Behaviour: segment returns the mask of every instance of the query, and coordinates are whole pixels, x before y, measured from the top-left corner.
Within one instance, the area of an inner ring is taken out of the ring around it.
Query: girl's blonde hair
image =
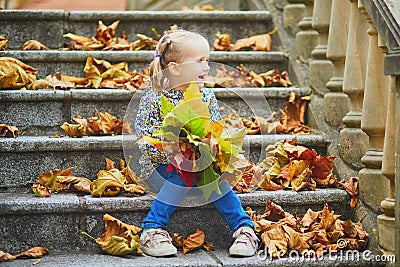
[[[180,29],[170,31],[161,37],[156,47],[156,56],[150,64],[150,73],[152,88],[155,92],[159,92],[164,88],[168,88],[168,80],[163,70],[167,69],[170,62],[175,62],[179,63],[182,62],[185,56],[187,41],[194,37],[205,38],[201,35],[197,33]]]

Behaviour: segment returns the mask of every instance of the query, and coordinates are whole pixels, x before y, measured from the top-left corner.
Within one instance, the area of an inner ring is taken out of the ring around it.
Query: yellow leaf
[[[97,175],[98,179],[97,179],[91,183],[90,187],[92,194],[92,196],[96,197],[107,196],[114,196],[118,194],[124,186],[126,180],[125,178],[118,169],[113,169],[108,171],[104,170],[100,170]]]
[[[197,85],[196,82],[191,82],[191,83],[184,93],[184,101],[186,101],[197,98],[202,98],[202,94],[201,94]]]
[[[49,197],[51,193],[48,187],[38,184],[34,184],[31,188],[32,192],[37,196],[40,197]]]
[[[170,145],[168,144],[170,143],[166,142],[153,138],[149,136],[143,136],[143,137],[136,142],[136,143],[140,145],[144,145],[148,144],[151,145],[161,151],[164,151],[164,147],[165,148]]]
[[[85,135],[87,135],[87,127],[83,126],[85,125],[75,124],[70,124],[66,122],[63,122],[65,123],[61,126],[60,126],[69,137],[81,137]]]
[[[0,88],[9,89],[18,89],[22,87],[26,86],[36,80],[36,75],[38,72],[38,70],[14,58],[8,57],[0,57]]]
[[[119,256],[125,255],[131,253],[135,253],[139,255],[144,255],[140,248],[140,242],[138,234],[142,229],[133,225],[126,224],[108,214],[103,215],[103,220],[105,223],[105,232],[99,237],[95,239],[97,244],[99,244],[102,250],[108,254],[112,255]]]

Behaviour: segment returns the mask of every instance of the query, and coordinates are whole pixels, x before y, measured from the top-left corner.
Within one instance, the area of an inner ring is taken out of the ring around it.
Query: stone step
[[[295,258],[294,256],[271,260],[263,255],[255,255],[252,257],[246,258],[230,257],[227,250],[220,250],[208,252],[202,250],[198,250],[184,255],[180,251],[176,257],[171,257],[157,258],[148,256],[146,257],[131,255],[119,257],[108,255],[101,252],[92,253],[54,254],[47,255],[41,259],[40,266],[47,267],[54,267],[67,265],[73,267],[85,267],[100,266],[109,267],[113,266],[128,267],[132,266],[139,267],[162,267],[166,266],[173,267],[179,267],[183,266],[190,267],[210,267],[233,266],[245,266],[249,267],[268,266],[272,267],[279,266],[299,267],[304,266],[337,266],[346,266],[350,267],[357,266],[363,267],[376,266],[388,266],[383,262],[374,262],[362,257],[363,253],[359,253],[359,260],[355,261],[350,256],[346,258],[345,256],[341,259],[332,255],[331,257],[327,256],[320,259]],[[30,266],[38,259],[21,259],[8,262],[3,262],[1,266],[11,267]]]
[[[102,112],[108,112],[120,119],[125,118],[133,126],[135,121],[139,100],[143,92],[140,90],[134,93],[127,90],[107,89],[90,89],[60,90],[45,89],[36,91],[24,90],[0,90],[0,123],[17,126],[22,135],[52,135],[56,133],[63,133],[60,127],[64,122],[68,122],[78,114],[85,118],[92,117],[96,109]],[[310,88],[295,88],[270,87],[266,88],[213,88],[214,92],[217,98],[220,102],[220,106],[226,107],[226,112],[230,112],[230,108],[234,109],[241,116],[250,117],[255,115],[268,117],[274,110],[278,112],[280,108],[284,109],[284,104],[287,100],[291,92],[295,92],[297,97],[305,96],[310,94]]]
[[[125,196],[94,198],[89,195],[79,195],[72,193],[64,193],[54,194],[47,198],[36,197],[32,194],[0,193],[0,229],[2,229],[2,241],[1,250],[11,253],[19,252],[33,246],[43,246],[49,248],[52,254],[63,253],[74,253],[87,251],[100,253],[99,246],[80,232],[85,231],[96,238],[104,232],[104,224],[102,220],[103,214],[108,213],[126,223],[140,226],[151,206],[153,199],[150,195],[138,197],[129,197]],[[270,200],[280,205],[288,212],[296,212],[299,216],[303,216],[307,209],[319,210],[323,208],[324,203],[328,203],[330,209],[341,215],[342,220],[350,219],[351,213],[349,206],[350,198],[344,190],[336,189],[317,189],[313,191],[292,192],[287,190],[271,191],[258,190],[250,193],[238,194],[243,207],[250,207],[260,213],[264,212],[266,203]],[[193,225],[205,231],[206,239],[222,249],[228,248],[231,238],[231,233],[228,227],[222,220],[212,204],[207,204],[202,206],[188,207],[179,207],[173,214],[168,225],[168,230],[172,233],[176,232],[186,236],[194,231]]]
[[[131,162],[132,169],[137,173],[139,167],[137,163],[139,152],[136,147],[135,143],[137,139],[135,135],[119,135],[117,136],[94,136],[78,138],[62,137],[64,138],[50,138],[46,136],[21,136],[17,138],[0,138],[0,162],[2,162],[0,169],[0,191],[16,191],[27,190],[37,179],[41,173],[56,169],[64,169],[76,166],[73,172],[75,176],[81,176],[86,177],[92,180],[96,179],[98,171],[105,168],[105,157],[109,158],[117,162],[124,158],[129,159],[129,155],[133,155],[133,159]],[[264,158],[265,147],[269,144],[273,144],[283,139],[290,140],[294,138],[294,135],[247,135],[243,147],[245,151],[245,157],[256,163]],[[297,137],[297,144],[313,148],[320,154],[325,155],[330,141],[320,135],[302,135]]]
[[[50,74],[55,75],[57,71],[63,74],[80,77],[86,77],[83,70],[88,56],[108,61],[113,64],[123,62],[127,62],[129,66],[129,71],[142,71],[142,69],[147,68],[155,55],[155,51],[55,51],[42,50],[38,51],[0,51],[0,57],[13,57],[35,68],[40,72],[36,75],[38,79],[43,78]],[[260,73],[273,69],[277,69],[280,71],[288,71],[288,60],[286,52],[266,52],[258,51],[254,52],[246,51],[238,52],[210,51],[210,61],[227,65],[234,68],[242,64],[248,69]]]
[[[20,49],[23,43],[31,39],[36,39],[52,49],[57,49],[63,47],[65,41],[71,42],[69,38],[63,38],[62,34],[69,33],[90,37],[94,36],[98,27],[98,21],[102,20],[105,25],[109,25],[115,21],[120,20],[116,35],[120,38],[122,29],[126,31],[127,36],[130,41],[137,40],[136,34],[144,34],[154,38],[153,27],[161,34],[171,26],[175,24],[184,29],[198,32],[204,35],[211,43],[215,40],[217,31],[231,34],[232,41],[253,35],[270,32],[274,28],[270,12],[266,11],[218,11],[210,12],[188,11],[94,11],[75,11],[65,12],[61,10],[42,10],[38,11],[22,10],[0,10],[0,22],[1,26],[0,35],[5,35],[9,40],[9,48],[14,49]],[[277,38],[274,42],[274,46],[280,44]]]

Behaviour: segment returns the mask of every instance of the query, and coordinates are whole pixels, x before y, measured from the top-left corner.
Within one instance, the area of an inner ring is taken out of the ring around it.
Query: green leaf
[[[198,186],[202,191],[204,197],[208,200],[214,190],[219,196],[223,193],[220,191],[218,178],[221,176],[214,170],[213,165],[211,165],[208,167],[200,172],[200,181],[198,185]]]
[[[161,114],[163,118],[165,118],[167,114],[171,112],[175,107],[164,95],[161,95]]]

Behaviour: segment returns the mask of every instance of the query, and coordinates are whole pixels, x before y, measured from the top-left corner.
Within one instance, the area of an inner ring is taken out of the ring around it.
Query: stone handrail
[[[362,204],[368,210],[371,221],[377,221],[378,235],[373,237],[378,239],[376,246],[384,249],[400,258],[400,227],[399,220],[400,180],[400,132],[399,128],[400,108],[400,2],[395,0],[327,0],[323,1],[289,0],[285,8],[284,17],[286,29],[296,31],[296,49],[297,59],[304,64],[308,64],[309,85],[316,94],[324,98],[324,119],[333,135],[339,131],[338,150],[331,150],[344,164],[339,164],[339,174],[345,178],[358,171]],[[304,20],[312,20],[312,29],[301,27]],[[291,14],[298,10],[303,10],[304,18],[297,18]],[[310,40],[316,41],[316,32],[318,41],[310,55]],[[317,78],[328,81],[324,87],[319,84]],[[298,21],[298,28],[294,27],[293,18]],[[307,18],[310,14],[310,4],[313,10],[311,19]],[[326,26],[326,20],[330,15],[330,23]],[[377,227],[372,222],[371,231]],[[326,57],[321,53],[316,52],[326,51]],[[306,35],[309,43],[304,41]],[[329,28],[327,39],[325,34]],[[334,67],[329,66],[329,60]]]

